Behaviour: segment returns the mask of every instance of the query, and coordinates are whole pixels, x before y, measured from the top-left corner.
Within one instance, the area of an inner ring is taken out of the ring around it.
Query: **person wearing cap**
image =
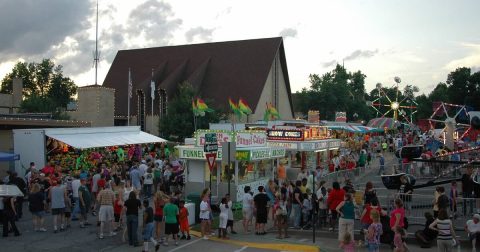
[[[466,224],[465,229],[468,234],[470,240],[472,244],[472,251],[476,251],[476,244],[477,238],[480,238],[480,215],[475,213],[472,219],[467,221]]]
[[[105,180],[99,180],[98,185],[100,191],[97,197],[97,202],[100,206],[99,212],[100,230],[99,238],[102,239],[105,237],[103,232],[106,228],[105,227],[106,223],[110,223],[107,225],[110,230],[110,236],[116,235],[112,228],[114,217],[114,213],[113,209],[115,200],[114,192],[110,189],[110,184],[105,182]]]

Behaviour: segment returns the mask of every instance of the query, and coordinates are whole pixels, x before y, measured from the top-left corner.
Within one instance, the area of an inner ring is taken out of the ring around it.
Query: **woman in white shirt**
[[[208,202],[209,200],[209,194],[207,193],[202,193],[202,201],[200,204],[200,212],[199,217],[201,221],[201,232],[202,236],[204,239],[208,239],[207,233],[210,229],[209,225],[210,221],[210,207]]]
[[[222,198],[221,202],[220,207],[219,206],[221,212],[219,218],[219,231],[218,236],[219,238],[228,239],[227,234],[227,230],[226,230],[228,219],[228,212],[229,208],[228,206],[228,202],[226,198]]]
[[[251,224],[253,216],[253,197],[250,192],[251,190],[250,186],[246,186],[244,189],[244,194],[242,200],[242,205],[243,223],[244,231],[245,233],[249,233],[248,226]]]

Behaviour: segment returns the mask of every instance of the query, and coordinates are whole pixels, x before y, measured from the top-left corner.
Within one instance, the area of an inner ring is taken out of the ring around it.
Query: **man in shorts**
[[[60,231],[64,231],[64,221],[65,221],[64,217],[64,213],[66,204],[65,203],[68,198],[67,199],[67,194],[65,186],[61,185],[60,183],[53,179],[52,183],[53,187],[50,189],[49,194],[49,198],[51,202],[52,214],[53,215],[54,233],[58,232],[57,224],[60,222]]]
[[[178,246],[177,233],[178,235],[179,229],[179,224],[177,220],[177,215],[179,215],[179,209],[177,205],[170,203],[170,199],[166,199],[165,202],[166,204],[163,209],[163,213],[165,218],[165,234],[166,236],[164,244],[166,246],[168,246],[168,237],[171,233],[175,242],[175,245]]]
[[[86,225],[89,225],[88,220],[88,210],[90,209],[91,199],[91,195],[86,185],[86,178],[81,178],[80,180],[81,184],[78,190],[79,202],[79,207],[81,216],[80,221],[80,227],[84,229]]]
[[[100,230],[99,238],[102,239],[104,238],[104,232],[106,223],[107,223],[110,231],[110,236],[113,236],[117,234],[112,230],[112,222],[114,219],[114,212],[113,210],[115,198],[114,193],[110,188],[109,183],[105,183],[102,179],[98,184],[98,186],[100,191],[97,197],[97,202],[100,206],[99,212]]]

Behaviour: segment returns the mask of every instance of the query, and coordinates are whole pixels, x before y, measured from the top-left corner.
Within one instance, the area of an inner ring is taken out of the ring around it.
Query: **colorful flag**
[[[200,114],[196,104],[194,100],[192,98],[192,109],[194,116],[199,116]]]
[[[276,109],[272,104],[273,103],[266,103],[266,109],[264,115],[264,121],[266,121],[280,119],[280,115]]]
[[[196,102],[197,109],[198,109],[200,113],[205,112],[213,112],[213,109],[210,109],[207,105],[202,99],[198,98],[197,99],[197,104]]]
[[[238,104],[238,109],[243,113],[247,115],[248,115],[252,114],[252,110],[251,109],[245,101],[241,98],[240,97]]]
[[[230,107],[235,115],[236,115],[240,118],[242,116],[242,112],[239,108],[239,105],[234,102],[231,98],[228,98],[229,103]]]

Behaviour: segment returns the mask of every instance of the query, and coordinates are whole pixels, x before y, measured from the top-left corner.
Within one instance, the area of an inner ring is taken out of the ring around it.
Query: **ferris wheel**
[[[372,101],[368,101],[367,105],[372,107],[377,113],[377,116],[381,115],[381,117],[388,117],[389,115],[393,115],[393,119],[398,122],[399,116],[405,121],[411,124],[413,120],[413,116],[417,111],[417,104],[414,98],[413,92],[406,92],[402,95],[401,91],[399,89],[399,85],[401,81],[400,77],[394,77],[395,84],[391,87],[396,91],[394,95],[390,94],[390,97],[380,83],[377,83],[376,88],[378,92],[377,98]]]

